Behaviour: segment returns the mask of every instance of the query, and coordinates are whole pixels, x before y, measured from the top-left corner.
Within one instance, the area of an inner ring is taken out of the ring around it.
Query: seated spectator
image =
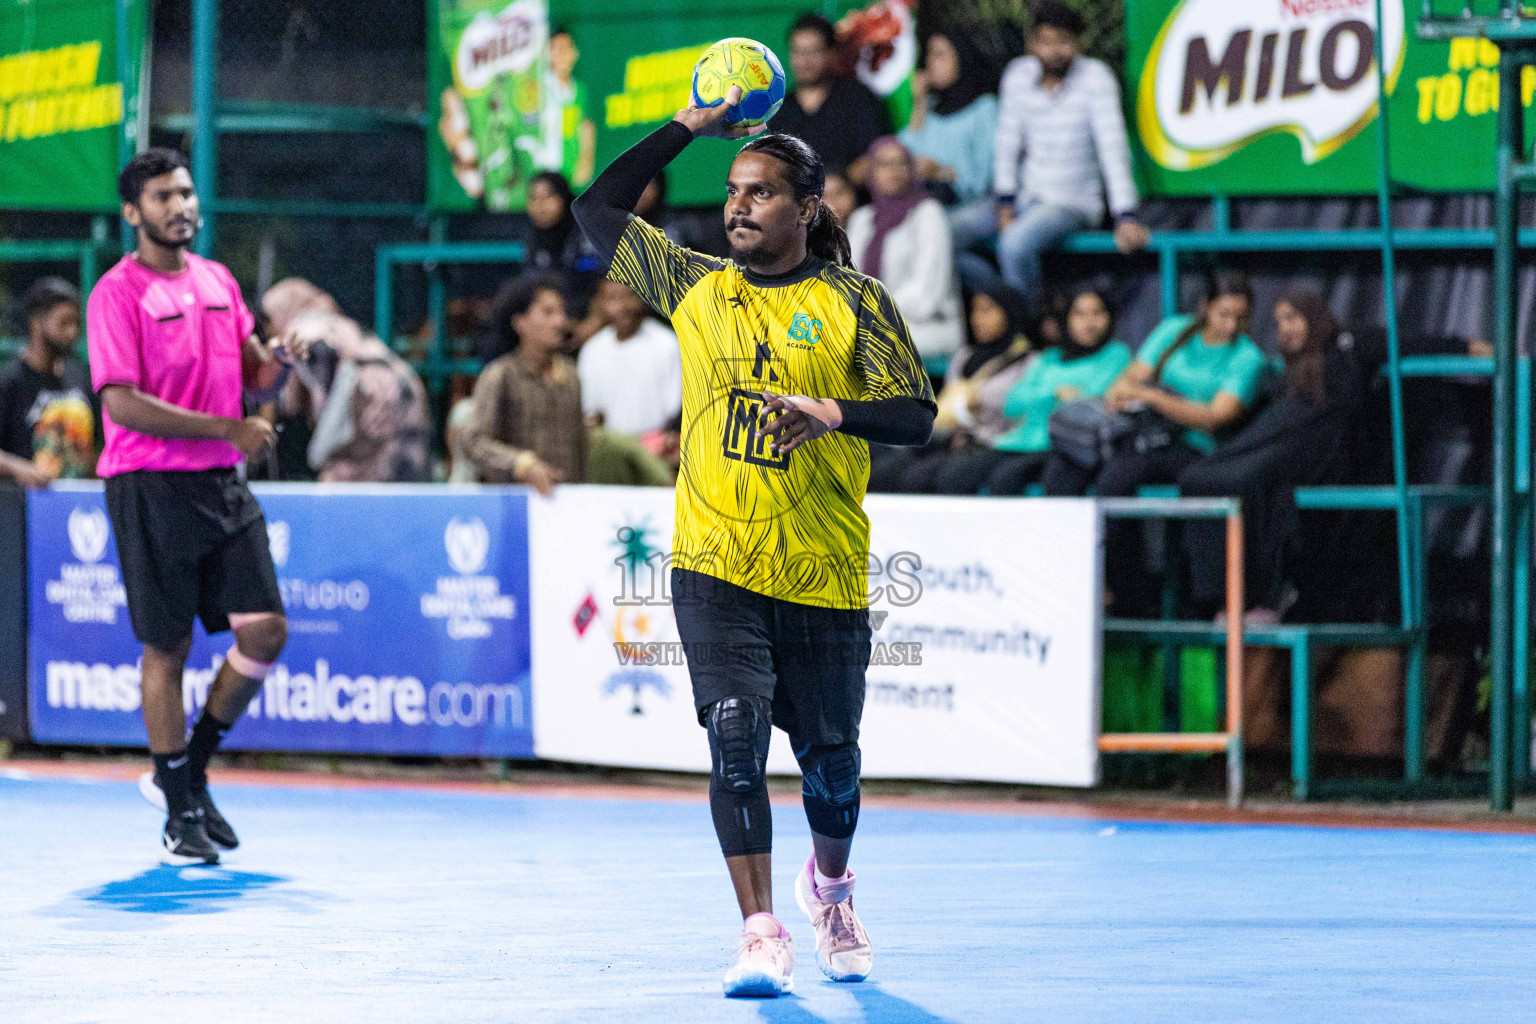
[[[1175,316],[1161,323],[1144,342],[1135,360],[1108,389],[1104,399],[1111,410],[1134,416],[1135,428],[1101,467],[1086,470],[1053,451],[1041,476],[1046,495],[1084,494],[1092,486],[1099,497],[1128,497],[1147,484],[1175,484],[1180,473],[1217,447],[1216,435],[1235,424],[1256,399],[1267,360],[1245,332],[1252,305],[1251,289],[1245,276],[1228,272],[1212,278],[1197,316]],[[1138,524],[1118,519],[1105,524],[1105,564],[1123,613],[1149,614],[1154,589],[1143,564]]]
[[[946,205],[958,239],[963,236],[966,246],[991,233],[995,220],[995,204],[991,197],[998,106],[994,81],[988,81],[985,60],[964,35],[935,32],[924,43],[923,67],[912,76],[913,108],[910,123],[898,136],[916,156],[918,174],[933,195]]]
[[[575,363],[563,352],[569,327],[560,279],[546,275],[524,275],[507,284],[495,301],[489,359],[475,385],[468,454],[485,482],[525,482],[547,497],[558,482],[580,482],[586,479],[587,438],[581,410],[581,390]]]
[[[557,275],[561,282],[566,308],[582,319],[573,325],[566,342],[568,351],[573,353],[602,326],[601,317],[588,310],[591,300],[604,275],[602,261],[577,226],[570,209],[574,196],[568,180],[557,171],[543,171],[534,176],[529,186],[527,212],[532,228],[527,244],[526,267],[537,273]]]
[[[1294,488],[1342,479],[1354,417],[1363,399],[1365,381],[1358,355],[1341,344],[1341,327],[1320,297],[1307,291],[1287,292],[1275,305],[1276,340],[1285,365],[1279,392],[1235,438],[1183,470],[1177,478],[1182,493],[1193,496],[1239,496],[1242,500],[1245,541],[1245,589],[1250,608],[1247,620],[1259,625],[1278,622],[1289,600],[1285,592],[1284,557],[1297,529]],[[1218,606],[1225,591],[1225,529],[1219,522],[1185,525],[1192,588],[1190,598],[1198,608]]]
[[[856,188],[842,175],[829,173],[825,179],[822,201],[823,205],[836,215],[838,225],[846,228],[859,204],[859,196]]]
[[[894,137],[886,136],[871,146],[871,204],[855,211],[846,228],[855,269],[885,283],[907,324],[919,355],[924,358],[948,356],[961,346],[964,336],[959,290],[954,273],[954,256],[948,223],[940,203],[928,196],[916,178],[913,155]]]
[[[1001,413],[1004,400],[1028,364],[1032,346],[1026,331],[1026,318],[1021,295],[998,282],[987,290],[974,293],[970,299],[970,341],[959,349],[950,360],[943,387],[939,392],[933,439],[920,449],[871,445],[870,490],[932,493],[940,473],[975,450],[988,451],[991,442],[1009,429],[1010,423]]]
[[[331,296],[306,280],[290,277],[271,286],[259,303],[268,330],[275,336],[291,329],[305,338],[310,348],[305,362],[298,364],[278,398],[279,468],[285,478],[295,478],[285,468],[285,437],[292,428],[310,431],[304,458],[321,482],[420,482],[430,480],[430,408],[425,387],[407,362],[341,312]]]
[[[1212,277],[1198,315],[1177,315],[1162,322],[1143,343],[1135,358],[1104,395],[1111,410],[1128,413],[1148,411],[1169,422],[1166,429],[1154,422],[1155,443],[1125,446],[1096,471],[1086,470],[1054,455],[1043,480],[1048,495],[1085,494],[1091,485],[1100,496],[1131,496],[1143,484],[1172,484],[1183,469],[1217,448],[1216,434],[1235,423],[1256,398],[1267,360],[1245,332],[1252,305],[1251,289],[1244,275],[1228,272]]]
[[[58,478],[93,477],[97,458],[95,443],[99,413],[88,369],[74,354],[80,338],[80,294],[74,286],[60,277],[46,277],[35,282],[24,294],[20,304],[27,339],[20,353],[0,366],[0,479],[11,479],[27,487],[43,487]]]
[[[1028,485],[1036,482],[1044,471],[1050,448],[1049,417],[1060,402],[1102,397],[1133,359],[1128,347],[1113,338],[1114,316],[1107,296],[1095,288],[1081,288],[1070,297],[1066,319],[1066,342],[1046,350],[1032,361],[1003,403],[1002,414],[1014,418],[1015,427],[992,442],[993,460],[986,468],[985,486],[991,495],[1021,496]]]
[[[577,361],[584,413],[598,417],[608,431],[637,436],[659,429],[682,408],[682,369],[678,339],[672,331],[649,315],[649,311],[638,295],[621,282],[604,281],[594,301],[609,324],[594,335],[581,350]]]
[[[890,132],[889,120],[885,105],[864,85],[853,77],[836,75],[834,65],[837,37],[835,27],[824,17],[807,13],[796,19],[790,30],[790,61],[793,85],[779,112],[770,121],[768,130],[791,135],[804,140],[822,159],[827,172],[840,174],[856,185],[864,185],[868,170],[868,150],[875,139]]]
[[[1033,304],[1041,296],[1041,254],[1071,232],[1098,225],[1103,216],[1106,189],[1118,248],[1125,253],[1145,247],[1150,233],[1135,219],[1138,202],[1118,85],[1112,71],[1103,62],[1081,55],[1082,17],[1057,0],[1043,0],[1037,6],[1028,40],[1029,54],[1010,63],[1002,76],[993,186],[997,194],[998,258],[1003,277]],[[957,242],[963,249],[975,239],[963,236]]]

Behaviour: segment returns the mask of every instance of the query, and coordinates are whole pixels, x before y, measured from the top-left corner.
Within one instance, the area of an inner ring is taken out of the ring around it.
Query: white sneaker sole
[[[818,942],[816,957],[817,966],[827,978],[835,982],[844,983],[862,982],[867,979],[872,969],[872,961],[861,970],[843,971],[835,969],[829,960],[823,955]],[[803,871],[796,878],[795,893],[797,905],[808,918],[814,921],[809,905],[810,895],[809,886]]]
[[[167,813],[167,804],[163,790],[156,783],[153,770],[140,775],[138,779],[138,788],[141,795],[146,801],[163,813]]]
[[[732,998],[773,998],[793,991],[793,975],[783,978],[764,972],[748,972],[732,977],[728,975],[723,982],[724,996]]]

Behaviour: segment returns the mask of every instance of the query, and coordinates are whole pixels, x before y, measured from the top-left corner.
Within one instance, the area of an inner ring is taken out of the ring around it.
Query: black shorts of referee
[[[787,732],[795,751],[810,745],[835,745],[857,742],[863,707],[872,636],[868,609],[832,609],[773,598],[693,570],[671,569],[672,602],[692,684],[695,706],[701,718],[707,707],[727,697],[755,696],[770,700],[772,723]]]
[[[137,470],[106,478],[105,495],[117,545],[133,632],[140,642],[158,650],[172,650],[192,635],[194,617],[200,618],[209,634],[228,630],[230,613],[283,613],[283,605],[270,552],[265,520],[259,505],[234,468],[196,471]]]

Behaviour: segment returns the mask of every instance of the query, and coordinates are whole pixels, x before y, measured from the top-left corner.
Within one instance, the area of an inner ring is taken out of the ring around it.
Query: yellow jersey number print
[[[856,272],[813,257],[796,272],[763,279],[723,260],[678,247],[645,222],[631,217],[614,257],[608,276],[627,285],[671,319],[681,347],[684,380],[682,462],[677,489],[673,565],[708,574],[770,597],[825,607],[867,607],[868,521],[861,506],[868,479],[868,442],[834,431],[787,454],[773,453],[768,439],[755,436],[767,392],[852,401],[909,396],[933,405],[933,394],[905,325],[883,284]]]

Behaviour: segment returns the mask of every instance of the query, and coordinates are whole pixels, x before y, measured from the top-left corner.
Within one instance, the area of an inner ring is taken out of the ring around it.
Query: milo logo
[[[1140,135],[1152,159],[1170,170],[1193,170],[1219,162],[1261,135],[1284,131],[1298,138],[1304,163],[1312,164],[1334,153],[1371,122],[1377,111],[1378,85],[1375,70],[1376,0],[1185,0],[1169,15],[1148,54],[1137,95],[1136,116]],[[1383,47],[1390,91],[1401,68],[1405,48],[1404,17],[1401,0],[1388,0],[1384,5]]]

